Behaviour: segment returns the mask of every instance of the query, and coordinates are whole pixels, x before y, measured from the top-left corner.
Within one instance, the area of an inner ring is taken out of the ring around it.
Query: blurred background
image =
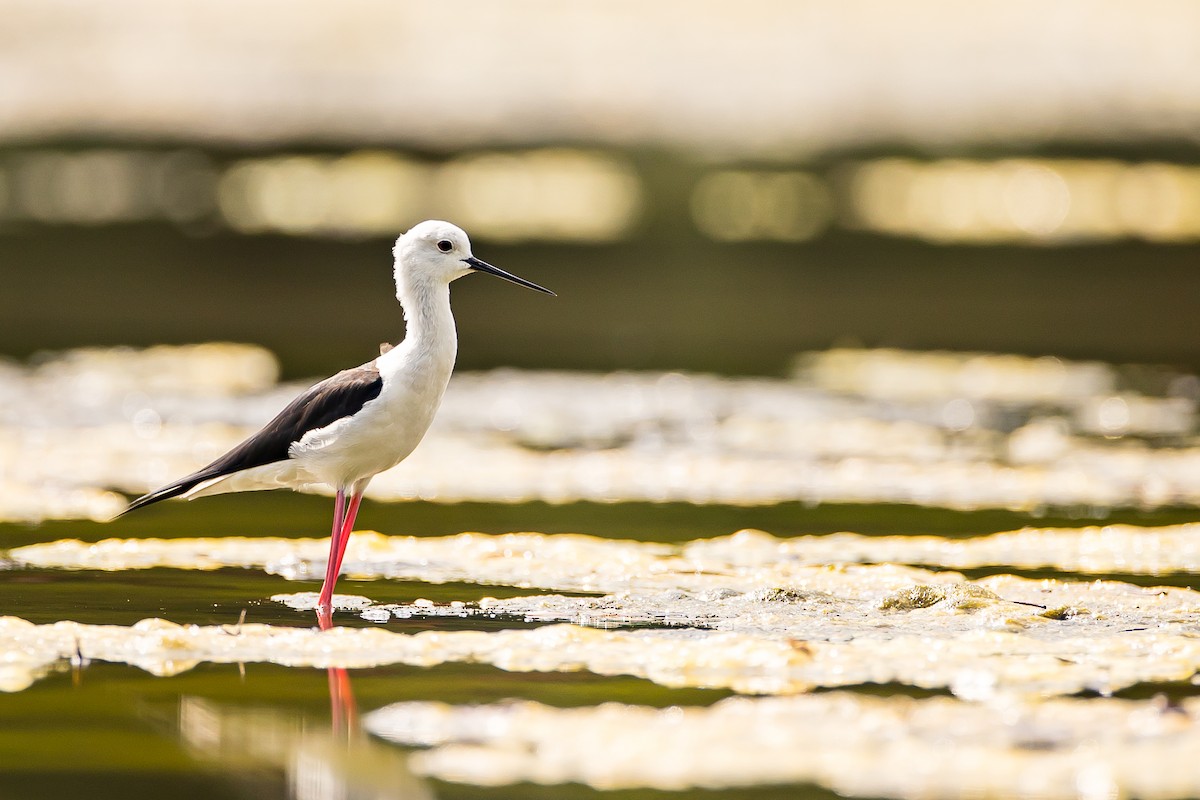
[[[416,220],[441,216],[467,228],[481,257],[558,291],[556,301],[478,279],[455,286],[461,366],[688,369],[737,374],[782,374],[796,352],[842,345],[962,349],[1200,366],[1200,7],[1184,0],[1037,2],[682,2],[349,2],[336,5],[297,0],[60,2],[0,0],[0,354],[15,357],[80,345],[233,340],[263,344],[279,355],[285,377],[305,377],[360,362],[403,331],[391,284],[390,242]]]

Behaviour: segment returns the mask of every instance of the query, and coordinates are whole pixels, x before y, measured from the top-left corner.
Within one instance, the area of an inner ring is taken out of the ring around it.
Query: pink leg
[[[325,578],[320,594],[318,604],[318,610],[323,609],[327,611],[332,608],[331,601],[340,566],[341,554],[344,548],[343,538],[345,513],[345,490],[339,489],[336,494],[334,517],[331,538],[330,549]]]
[[[350,538],[362,498],[362,492],[352,493],[349,499],[349,505],[345,517],[336,560],[335,576],[341,573],[340,572],[346,547]]]

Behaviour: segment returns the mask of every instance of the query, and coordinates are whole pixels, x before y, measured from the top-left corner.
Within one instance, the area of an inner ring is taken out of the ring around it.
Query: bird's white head
[[[448,222],[437,220],[429,220],[417,224],[397,239],[394,249],[396,284],[401,291],[412,282],[447,284],[474,271],[486,272],[526,287],[550,294],[554,293],[538,285],[518,277],[474,257],[468,236],[462,229]]]

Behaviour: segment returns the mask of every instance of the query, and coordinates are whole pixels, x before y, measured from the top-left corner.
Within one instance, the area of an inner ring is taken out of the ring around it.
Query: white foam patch
[[[1187,589],[1145,588],[1117,582],[1068,582],[997,576],[971,583],[958,574],[891,565],[816,566],[765,559],[754,548],[782,544],[751,533],[744,549],[734,548],[722,562],[710,550],[697,562],[681,547],[565,535],[517,534],[502,536],[466,534],[438,539],[356,537],[360,548],[347,562],[353,575],[374,557],[384,556],[373,574],[441,582],[466,580],[569,591],[609,592],[605,597],[530,597],[472,603],[379,605],[357,596],[337,596],[338,608],[372,619],[478,615],[570,624],[532,630],[429,632],[408,636],[381,629],[317,631],[256,625],[205,627],[146,621],[130,628],[60,623],[38,626],[10,618],[0,630],[7,686],[19,688],[60,659],[87,658],[131,663],[157,674],[170,674],[203,661],[262,661],[301,666],[370,666],[395,663],[426,665],[470,660],[512,670],[555,671],[585,669],[601,674],[630,674],[670,686],[711,686],[751,693],[789,693],[824,687],[893,682],[949,690],[962,697],[1069,694],[1086,689],[1106,694],[1141,682],[1190,680],[1200,667],[1200,594]],[[287,540],[110,541],[94,547],[67,542],[15,551],[20,563],[68,563],[75,566],[227,565],[275,558]],[[312,608],[313,595],[276,597],[298,608]],[[659,630],[598,630],[598,628],[649,624]],[[325,543],[309,540],[300,546],[319,552]]]
[[[1122,797],[1175,798],[1200,796],[1200,772],[1193,763],[1200,744],[1200,700],[1191,698],[1176,706],[1161,701],[1077,700],[976,704],[945,698],[874,697],[837,692],[784,698],[731,698],[707,707],[652,708],[611,703],[595,707],[562,709],[526,701],[482,706],[454,706],[437,703],[400,703],[374,712],[365,719],[369,730],[391,741],[430,749],[412,755],[413,770],[437,779],[482,785],[583,783],[599,789],[651,788],[669,790],[812,782],[846,796],[913,798],[995,797],[1084,798]]]
[[[1108,637],[1036,638],[1014,631],[972,630],[953,637],[901,635],[822,641],[786,636],[688,628],[659,630],[604,630],[565,623],[528,630],[476,631],[425,631],[410,635],[377,628],[335,628],[329,631],[261,625],[181,626],[157,618],[127,627],[61,622],[39,626],[11,616],[0,619],[3,686],[8,691],[22,690],[57,664],[83,658],[130,664],[157,675],[173,675],[203,663],[269,662],[289,666],[360,668],[393,664],[424,666],[461,662],[490,664],[504,670],[550,672],[586,670],[601,675],[632,675],[669,687],[724,688],[747,694],[794,694],[818,687],[897,682],[920,687],[949,688],[963,698],[980,700],[1011,696],[1045,696],[1091,690],[1107,693],[1144,681],[1186,681],[1200,670],[1200,637],[1183,631],[1141,630]]]
[[[565,590],[610,591],[636,586],[753,588],[802,584],[817,588],[853,584],[846,576],[865,574],[857,565],[874,565],[869,572],[877,582],[890,575],[894,584],[956,580],[903,564],[942,568],[1007,567],[1100,573],[1157,574],[1190,573],[1200,569],[1200,523],[1152,528],[1123,525],[1075,529],[1037,528],[959,539],[924,536],[867,536],[849,533],[781,539],[756,530],[676,545],[565,534],[518,533],[502,535],[467,533],[443,537],[386,536],[370,531],[354,532],[348,546],[344,570],[358,578],[399,578],[438,582],[460,581]],[[219,538],[64,540],[15,548],[8,556],[25,566],[112,570],[164,567],[205,570],[231,566],[262,568],[289,578],[311,578],[322,573],[329,539],[292,539],[265,537],[223,537]]]
[[[547,595],[438,604],[425,599],[405,604],[374,604],[358,610],[361,617],[374,622],[438,617],[573,623],[621,634],[612,642],[624,642],[620,628],[653,626],[655,637],[642,642],[649,648],[672,641],[714,643],[715,651],[698,657],[704,665],[729,664],[721,641],[705,637],[713,631],[737,636],[741,653],[719,680],[710,674],[699,683],[677,683],[679,670],[698,676],[690,664],[661,663],[650,649],[626,663],[612,653],[581,661],[591,670],[598,663],[670,685],[712,685],[759,693],[789,693],[813,688],[895,683],[949,691],[962,698],[981,700],[1007,695],[1065,695],[1087,690],[1105,695],[1138,683],[1193,680],[1200,666],[1200,593],[1179,589],[1145,588],[1114,582],[1065,582],[998,576],[981,581],[908,584],[899,589],[883,590],[866,567],[848,574],[843,593],[806,588],[632,590],[598,597]],[[755,657],[787,653],[786,669],[757,671]],[[314,608],[316,595],[305,593],[271,598],[299,609]],[[562,653],[563,664],[573,663],[571,653]]]

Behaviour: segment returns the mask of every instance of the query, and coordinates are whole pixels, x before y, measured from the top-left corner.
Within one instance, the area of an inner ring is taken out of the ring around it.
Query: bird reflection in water
[[[314,720],[301,711],[278,708],[239,707],[189,695],[180,698],[178,724],[183,744],[194,757],[217,766],[225,780],[248,789],[246,796],[281,796],[296,800],[432,800],[433,794],[426,784],[409,771],[405,752],[362,733],[350,678],[345,668],[327,669],[332,719],[330,726],[312,724]],[[317,619],[324,630],[328,620]]]

